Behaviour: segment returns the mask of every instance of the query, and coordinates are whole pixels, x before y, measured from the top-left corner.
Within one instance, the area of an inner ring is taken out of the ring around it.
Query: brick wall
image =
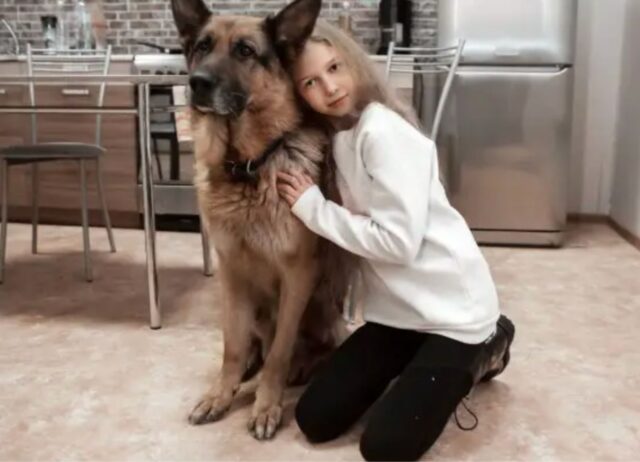
[[[149,41],[166,46],[177,46],[177,36],[170,11],[169,0],[102,0],[109,27],[108,40],[114,47],[115,51],[119,53],[150,52],[149,48],[135,44],[136,39]],[[16,31],[21,43],[31,42],[36,47],[42,46],[40,16],[52,13],[56,0],[0,0],[0,16],[8,20]],[[352,0],[353,6],[354,29],[357,37],[369,50],[375,51],[379,40],[377,17],[378,0]],[[282,0],[206,0],[214,14],[247,14],[261,16],[277,11],[288,2]],[[417,45],[434,44],[437,0],[413,0],[413,42]],[[337,17],[340,2],[335,0],[323,0],[322,17],[333,20]],[[9,35],[0,24],[0,53],[6,53],[9,48]]]

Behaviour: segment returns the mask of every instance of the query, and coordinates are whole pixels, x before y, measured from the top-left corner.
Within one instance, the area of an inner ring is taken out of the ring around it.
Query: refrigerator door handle
[[[516,57],[520,56],[521,53],[519,49],[510,48],[506,47],[496,47],[494,50],[494,56],[499,57]]]

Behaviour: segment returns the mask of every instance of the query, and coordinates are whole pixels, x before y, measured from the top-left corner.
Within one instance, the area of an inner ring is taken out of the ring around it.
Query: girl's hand
[[[277,173],[277,187],[279,195],[292,207],[293,205],[306,190],[315,184],[310,176],[305,173],[297,171],[281,171]]]

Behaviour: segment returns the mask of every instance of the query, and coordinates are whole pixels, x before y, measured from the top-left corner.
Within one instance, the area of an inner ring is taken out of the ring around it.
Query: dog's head
[[[181,39],[190,74],[191,105],[199,111],[227,117],[237,117],[246,110],[258,111],[267,108],[279,99],[291,93],[290,79],[286,77],[285,68],[296,56],[313,29],[321,7],[321,0],[297,0],[288,5],[275,15],[265,19],[237,16],[213,16],[202,0],[172,0],[172,11]]]

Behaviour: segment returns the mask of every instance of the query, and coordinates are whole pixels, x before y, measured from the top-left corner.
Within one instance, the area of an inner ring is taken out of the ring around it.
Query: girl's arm
[[[331,201],[326,200],[317,185],[309,186],[292,206],[292,211],[311,230],[353,253],[368,259],[391,263],[406,264],[414,260],[420,248],[427,222],[429,191],[434,165],[435,145],[412,128],[411,133],[397,133],[392,125],[378,130],[371,130],[363,135],[362,146],[363,158],[367,172],[371,178],[370,216],[358,215]]]

